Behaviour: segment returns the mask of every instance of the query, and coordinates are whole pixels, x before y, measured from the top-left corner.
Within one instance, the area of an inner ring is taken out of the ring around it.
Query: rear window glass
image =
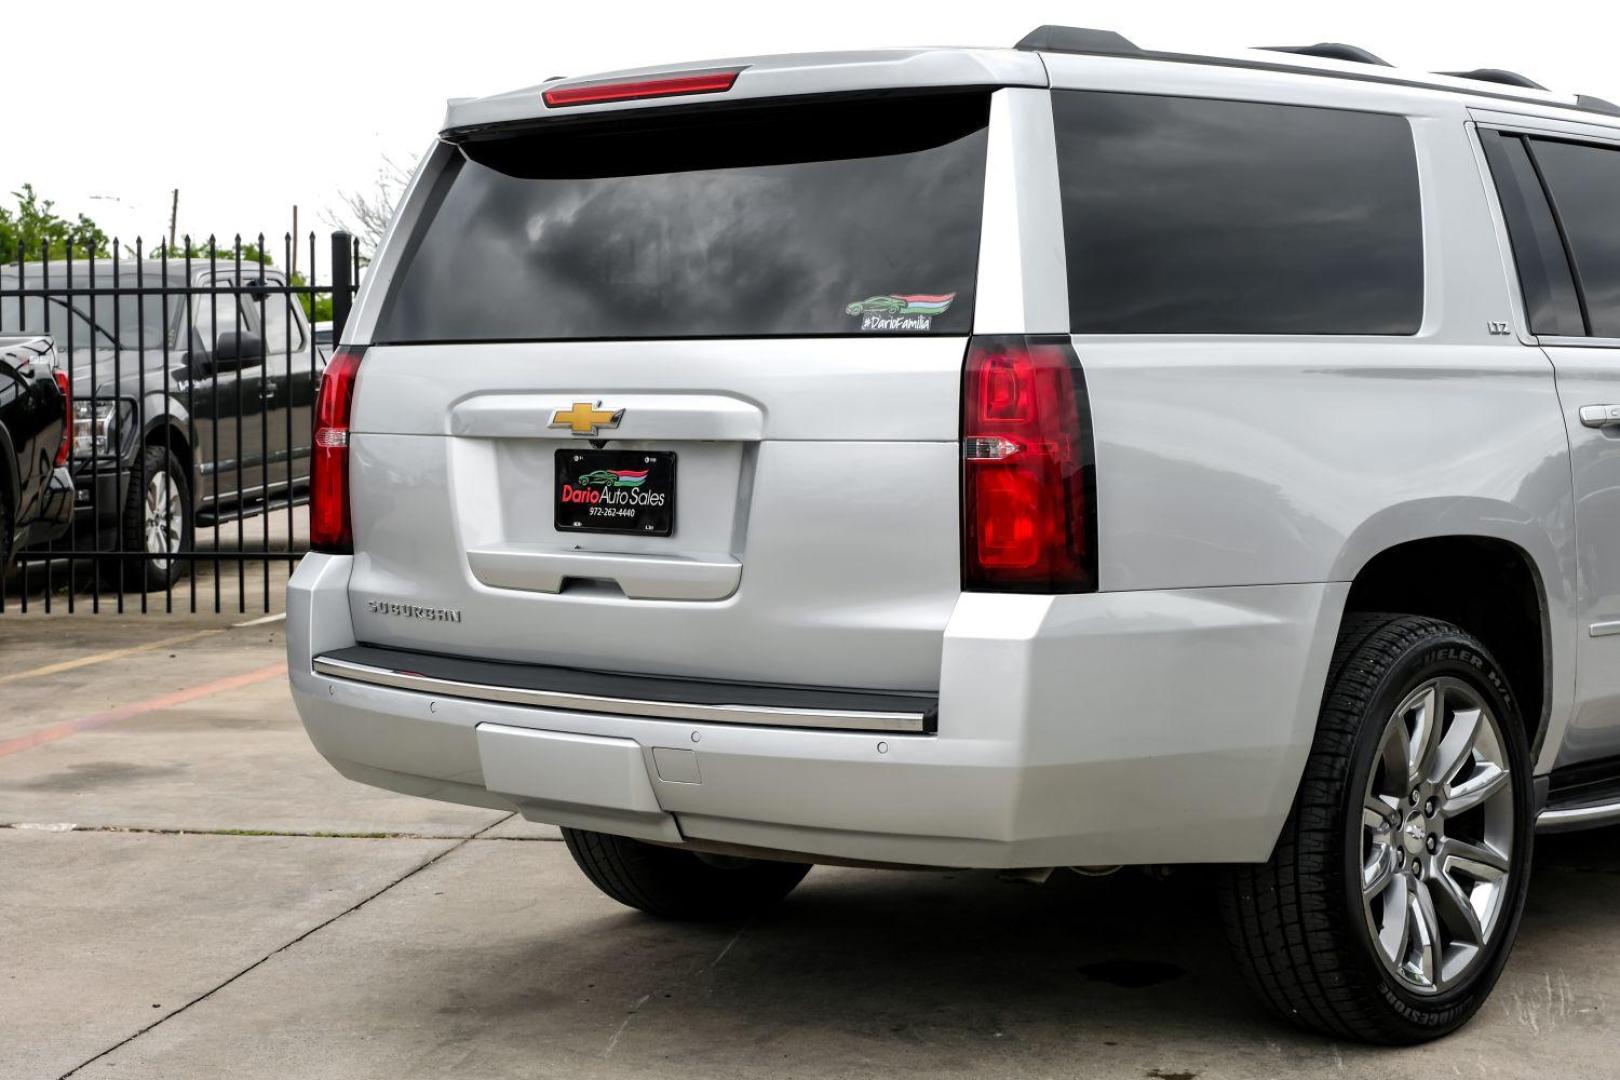
[[[1424,261],[1420,191],[1411,126],[1402,116],[1248,102],[1061,90],[1053,93],[1073,333],[1166,334],[1416,334],[1422,321]]]
[[[74,349],[107,346],[108,342],[96,338],[89,323],[77,309],[71,309],[60,299],[31,296],[20,298],[14,295],[0,297],[0,333],[29,332],[51,334],[59,351],[66,351],[70,343]],[[2,287],[18,288],[14,282],[6,282]],[[29,282],[27,287],[37,287],[39,282]]]
[[[48,287],[72,294],[72,348],[111,348],[113,343],[132,349],[159,349],[170,334],[161,295],[87,295],[91,279],[77,277],[70,287],[64,277],[51,283],[42,278],[24,278],[26,288]],[[0,329],[37,331],[51,333],[59,350],[69,348],[68,303],[58,298],[25,297],[20,310],[15,295],[0,299]],[[110,271],[94,280],[96,289],[137,288],[137,278],[132,270],[116,277]],[[157,290],[162,284],[154,275],[146,279],[146,287]],[[100,335],[93,335],[87,312],[93,312]],[[179,301],[169,300],[170,313]],[[6,283],[6,287],[17,288],[15,280]]]
[[[1568,236],[1568,244],[1578,271],[1593,337],[1620,338],[1620,149],[1543,140],[1534,140],[1534,152]]]
[[[1481,138],[1492,171],[1514,253],[1532,333],[1559,336],[1584,336],[1586,328],[1570,265],[1548,200],[1523,136],[1486,131]]]
[[[763,107],[660,110],[639,115],[552,122],[502,137],[469,141],[429,194],[422,221],[404,252],[374,338],[382,343],[851,334],[967,334],[971,327],[984,183],[988,94],[863,99]]]

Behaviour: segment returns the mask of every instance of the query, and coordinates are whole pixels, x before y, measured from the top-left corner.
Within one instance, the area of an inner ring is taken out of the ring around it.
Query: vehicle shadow
[[[1360,1047],[1303,1033],[1271,1017],[1251,996],[1229,959],[1215,901],[1215,870],[1184,868],[1161,877],[1134,870],[1095,880],[1062,872],[1043,885],[1013,884],[986,873],[909,873],[817,869],[781,908],[741,926],[672,925],[588,904],[590,917],[568,920],[567,932],[529,935],[520,946],[476,946],[454,1003],[440,999],[437,1018],[479,1016],[479,1038],[501,1042],[542,1031],[557,1050],[657,1064],[658,1075],[725,1075],[773,1061],[793,1075],[1046,1075],[1153,1076],[1282,1075],[1364,1061],[1379,1076],[1393,1059],[1415,1069],[1441,1047],[1515,1045],[1501,1075],[1521,1075],[1552,1046],[1528,1040],[1518,986],[1540,988],[1548,969],[1573,987],[1612,991],[1612,965],[1590,946],[1620,930],[1620,830],[1545,839],[1517,950],[1494,1000],[1464,1031],[1434,1046],[1394,1052]]]
[[[627,1074],[674,1076],[1028,1075],[1061,1064],[1066,1077],[1081,1059],[1129,1061],[1125,1076],[1196,1074],[1183,1053],[1223,1030],[1268,1030],[1269,1022],[1250,1001],[1227,960],[1207,872],[1186,870],[1161,881],[1134,871],[1106,879],[1083,879],[1067,872],[1043,885],[1004,882],[987,873],[914,873],[818,868],[782,906],[742,925],[680,925],[603,907],[586,893],[555,896],[560,926],[531,929],[520,944],[481,941],[460,957],[439,956],[431,963],[457,969],[449,996],[441,973],[429,998],[389,1004],[425,1027],[459,1022],[495,1061],[543,1038],[546,1056],[610,1057]],[[543,919],[544,902],[507,920]],[[563,916],[565,908],[591,912],[586,918]],[[1024,1065],[1007,1072],[1008,1054]],[[412,985],[431,981],[419,970]]]

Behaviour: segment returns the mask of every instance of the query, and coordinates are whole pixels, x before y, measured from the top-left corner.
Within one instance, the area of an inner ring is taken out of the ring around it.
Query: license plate
[[[555,526],[559,531],[621,533],[667,537],[673,532],[676,455],[672,452],[588,450],[556,450]]]

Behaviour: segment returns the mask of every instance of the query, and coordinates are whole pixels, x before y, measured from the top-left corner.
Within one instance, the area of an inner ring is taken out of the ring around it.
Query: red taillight
[[[74,439],[75,420],[71,384],[65,371],[58,369],[53,371],[53,377],[60,392],[63,401],[64,425],[61,440],[54,457],[54,465],[58,468],[67,464]]]
[[[963,387],[963,587],[969,590],[1035,592],[1084,592],[1096,589],[1094,473],[1084,379],[1077,359],[1066,338],[1017,337],[975,337],[968,348]]]
[[[356,377],[364,349],[349,347],[334,354],[323,373],[316,404],[312,450],[310,532],[311,550],[335,554],[352,554],[353,539],[349,492],[349,429]]]
[[[605,80],[545,90],[542,95],[546,105],[552,108],[651,98],[725,92],[731,89],[742,68],[646,79],[624,80]]]

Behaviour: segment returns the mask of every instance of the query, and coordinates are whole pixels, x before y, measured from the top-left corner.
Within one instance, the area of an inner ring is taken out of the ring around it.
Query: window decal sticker
[[[929,331],[933,317],[945,314],[956,296],[955,292],[946,294],[893,294],[874,296],[847,304],[845,313],[852,317],[861,317],[861,331]]]

